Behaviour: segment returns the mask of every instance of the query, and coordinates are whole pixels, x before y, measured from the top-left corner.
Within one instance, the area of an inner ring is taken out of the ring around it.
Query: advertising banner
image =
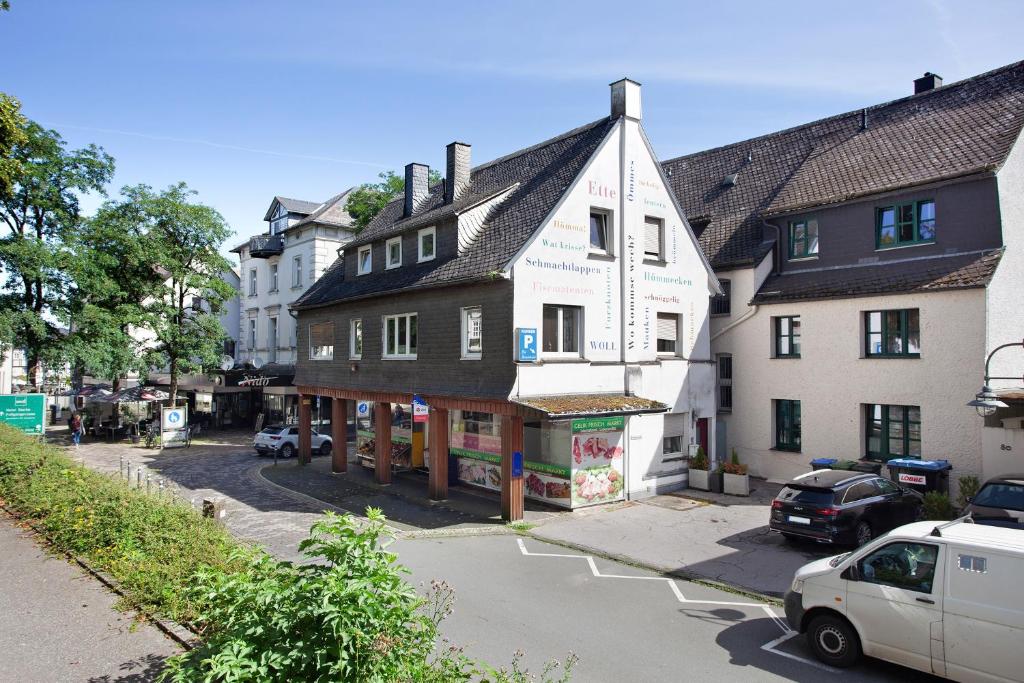
[[[16,394],[14,395],[0,395],[0,421],[18,429],[28,434],[41,435],[45,430],[45,394]]]
[[[428,422],[429,416],[429,407],[425,400],[420,395],[414,395],[412,402],[413,421],[417,423],[424,423]]]
[[[623,500],[624,494],[623,457],[623,441],[625,417],[620,416],[572,420],[572,459],[571,498],[573,507]]]
[[[187,406],[177,406],[175,407],[163,407],[161,417],[161,448],[185,447],[187,439]]]

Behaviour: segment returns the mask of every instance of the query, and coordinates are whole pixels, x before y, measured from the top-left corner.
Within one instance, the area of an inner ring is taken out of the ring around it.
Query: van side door
[[[937,654],[941,664],[942,606],[941,561],[943,548],[941,544],[904,540],[895,540],[876,548],[856,561],[847,578],[847,616],[858,631],[865,654],[905,665],[926,672],[936,673],[932,654]],[[933,651],[933,634],[939,638],[938,651]]]

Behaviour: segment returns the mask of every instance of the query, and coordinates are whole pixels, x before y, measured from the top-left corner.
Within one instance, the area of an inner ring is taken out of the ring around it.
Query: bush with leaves
[[[924,494],[923,511],[923,519],[941,521],[950,520],[954,519],[956,511],[952,503],[947,495],[938,491],[930,491]]]
[[[980,482],[977,476],[969,475],[965,475],[958,478],[958,485],[957,508],[963,510],[976,495],[980,487]]]
[[[709,462],[707,456],[702,447],[698,446],[697,452],[691,459],[689,465],[690,469],[707,471],[709,468]]]

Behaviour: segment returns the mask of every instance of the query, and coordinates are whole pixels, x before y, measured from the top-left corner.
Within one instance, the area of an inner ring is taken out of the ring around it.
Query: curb
[[[0,508],[11,518],[17,522],[26,526],[37,536],[43,539],[51,550],[63,555],[69,560],[78,565],[114,593],[124,599],[129,600],[128,596],[120,587],[116,579],[93,567],[87,561],[76,555],[59,549],[48,535],[34,524],[26,520],[5,504],[0,504]],[[199,634],[187,627],[171,620],[163,619],[137,606],[132,606],[131,610],[144,617],[168,637],[187,650],[193,650],[201,639]]]
[[[754,600],[760,601],[770,605],[783,606],[783,600],[779,597],[744,587],[708,578],[695,573],[680,569],[668,569],[652,564],[643,562],[628,556],[609,552],[586,545],[558,539],[554,539],[535,534],[528,530],[518,534],[537,541],[559,546],[655,573],[667,578],[677,579],[738,595]]]

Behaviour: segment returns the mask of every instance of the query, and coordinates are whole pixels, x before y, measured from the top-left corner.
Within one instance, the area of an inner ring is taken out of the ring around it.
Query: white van
[[[975,524],[963,519],[948,523],[918,522],[902,526],[853,552],[812,562],[798,570],[784,600],[787,619],[792,629],[806,634],[811,648],[822,662],[839,667],[851,666],[864,654],[955,680],[997,682],[1024,680],[1024,531]]]

